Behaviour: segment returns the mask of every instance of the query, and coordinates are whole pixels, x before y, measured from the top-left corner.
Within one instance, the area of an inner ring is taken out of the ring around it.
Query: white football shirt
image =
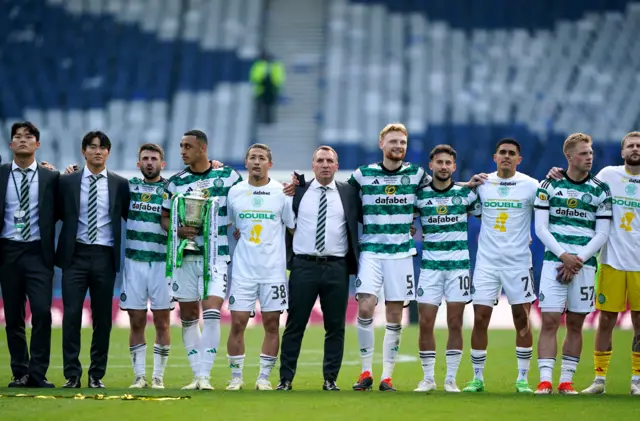
[[[481,202],[481,208],[473,211],[474,216],[480,214],[482,220],[475,267],[486,269],[529,269],[532,265],[532,257],[529,245],[531,236],[531,223],[538,182],[534,179],[524,174],[517,172],[513,177],[506,179],[498,177],[497,172],[492,172],[483,184],[477,187],[476,191]]]
[[[606,183],[611,188],[613,219],[607,242],[601,250],[599,262],[609,265],[618,270],[627,271],[640,271],[640,261],[636,255],[640,246],[640,175],[632,175],[627,173],[624,166],[609,166],[604,168],[598,173],[597,178]]]
[[[295,217],[292,207],[292,197],[284,195],[283,185],[271,179],[267,185],[259,187],[252,186],[246,180],[235,185],[229,190],[227,201],[229,220],[240,232],[240,238],[236,246],[232,260],[233,264],[232,273],[233,278],[256,281],[258,283],[278,283],[286,281],[286,261],[285,228],[295,228]]]

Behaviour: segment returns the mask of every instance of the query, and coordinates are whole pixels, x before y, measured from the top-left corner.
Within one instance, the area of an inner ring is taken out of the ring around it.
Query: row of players
[[[627,293],[634,323],[632,394],[640,394],[640,276],[632,255],[638,203],[634,198],[640,178],[640,133],[632,132],[621,141],[625,166],[604,168],[596,178],[590,172],[594,158],[589,135],[571,134],[562,148],[568,162],[567,171],[552,170],[550,178],[540,183],[516,170],[522,158],[517,140],[501,139],[495,150],[496,173],[475,175],[467,184],[452,183],[456,153],[449,145],[439,145],[430,153],[431,178],[422,167],[404,162],[407,148],[407,129],[401,124],[390,124],[380,132],[379,145],[384,154],[382,162],[357,168],[348,182],[360,191],[364,213],[356,291],[358,302],[358,338],[363,370],[353,389],[366,390],[373,386],[372,364],[374,337],[372,318],[379,292],[385,293],[387,324],[383,346],[383,367],[379,390],[393,390],[391,379],[400,342],[403,302],[415,299],[419,302],[420,324],[419,347],[424,376],[415,391],[430,391],[436,389],[434,323],[442,299],[446,300],[448,327],[446,391],[459,392],[455,379],[462,356],[462,316],[465,305],[473,300],[475,315],[470,351],[475,376],[463,391],[478,392],[484,391],[483,371],[487,356],[487,331],[494,303],[503,288],[513,310],[518,368],[516,392],[531,393],[527,378],[534,345],[529,322],[530,305],[536,300],[529,245],[531,218],[535,207],[537,235],[546,247],[539,297],[544,323],[538,345],[540,380],[536,393],[552,393],[551,376],[557,352],[556,334],[563,312],[567,313],[567,334],[563,348],[559,393],[574,394],[572,380],[581,354],[583,318],[594,309],[594,300],[601,314],[595,349],[596,379],[585,393],[603,393],[611,352],[611,338],[618,312],[625,310]],[[243,330],[259,297],[265,329],[257,389],[271,390],[268,378],[278,352],[278,327],[280,312],[287,308],[284,229],[296,227],[290,198],[296,182],[284,187],[268,177],[272,154],[265,145],[253,145],[246,154],[249,181],[228,167],[212,168],[207,155],[207,135],[191,130],[181,140],[181,154],[187,168],[166,181],[159,176],[164,165],[162,149],[155,145],[143,145],[138,156],[143,179],[132,179],[128,234],[124,280],[120,306],[131,313],[131,354],[136,378],[132,387],[145,387],[144,315],[150,298],[152,310],[165,310],[172,305],[170,295],[180,303],[184,344],[195,378],[185,389],[212,389],[209,378],[220,340],[220,307],[228,294],[234,329],[226,347],[233,376],[228,390],[241,389],[244,354]],[[206,275],[205,256],[185,253],[181,267],[171,270],[170,293],[164,280],[167,248],[166,231],[204,246],[205,241],[196,228],[179,227],[171,217],[172,196],[203,188],[209,197],[218,197],[220,227],[217,257]],[[417,253],[409,232],[417,206],[423,231],[422,269],[416,289],[413,280],[413,256]],[[475,273],[471,281],[467,235],[468,213],[482,219]],[[168,331],[157,336],[152,387],[160,387],[168,353]],[[226,225],[235,225],[241,233],[235,252],[233,281],[227,295],[226,265],[230,261]],[[594,289],[595,255],[602,248],[598,291]],[[198,325],[201,301],[203,312],[203,330]],[[156,328],[168,325],[159,320]]]

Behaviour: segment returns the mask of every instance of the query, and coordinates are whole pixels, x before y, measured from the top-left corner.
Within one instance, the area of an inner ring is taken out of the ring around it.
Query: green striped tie
[[[316,232],[316,241],[315,245],[318,252],[323,252],[325,249],[326,218],[327,210],[327,203],[326,192],[329,187],[323,186],[320,187],[321,192],[320,203],[319,207],[318,220]]]
[[[24,211],[24,227],[21,232],[21,234],[24,240],[29,240],[30,236],[30,191],[30,181],[28,178],[28,174],[31,169],[21,169],[22,177],[20,188],[20,211]]]
[[[92,243],[96,242],[98,230],[97,225],[97,181],[103,176],[100,174],[96,175],[90,175],[90,186],[88,202],[87,219],[88,217],[88,233],[89,241]]]

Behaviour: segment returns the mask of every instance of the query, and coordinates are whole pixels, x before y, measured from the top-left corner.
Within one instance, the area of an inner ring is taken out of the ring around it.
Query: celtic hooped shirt
[[[171,196],[177,193],[187,193],[197,189],[202,189],[205,197],[220,197],[218,219],[219,232],[218,245],[218,255],[225,257],[228,262],[230,260],[227,233],[228,218],[227,213],[227,195],[231,187],[242,180],[242,176],[235,170],[230,167],[224,167],[216,169],[209,168],[208,170],[202,173],[194,173],[188,168],[170,177],[166,185],[166,194],[162,206],[166,211],[170,211],[171,207]],[[200,254],[203,249],[203,236],[199,235],[194,240],[200,248]]]
[[[420,212],[420,217],[423,235],[422,269],[444,271],[470,269],[467,229],[468,225],[467,212],[480,207],[475,191],[460,185],[453,183],[445,190],[438,190],[431,184],[420,190],[419,189],[417,206]]]
[[[595,235],[596,219],[605,218],[611,218],[612,211],[611,194],[608,186],[597,178],[590,175],[583,181],[577,182],[569,179],[566,175],[562,180],[547,179],[541,182],[537,192],[535,208],[549,211],[549,231],[567,253],[578,254],[589,242]],[[559,258],[546,248],[543,261],[560,262]],[[596,267],[596,260],[595,256],[584,262],[586,266]]]
[[[166,180],[162,179],[155,183],[147,183],[142,179],[135,177],[129,180],[130,203],[126,225],[126,240],[125,257],[133,260],[145,262],[162,262],[166,261],[167,235],[161,225],[162,203],[164,194]]]
[[[381,162],[360,167],[354,172],[348,182],[359,189],[361,194],[363,207],[363,234],[360,240],[360,252],[371,254],[381,259],[398,259],[416,255],[415,245],[410,230],[413,220],[417,191],[431,182],[431,177],[425,172],[423,168],[410,163],[403,163],[397,171],[390,171],[383,167]]]

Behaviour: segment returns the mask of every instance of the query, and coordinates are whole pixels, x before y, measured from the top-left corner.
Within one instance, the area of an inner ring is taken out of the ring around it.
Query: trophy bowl
[[[203,196],[202,191],[196,190],[184,196],[185,210],[184,218],[181,222],[183,226],[191,227],[199,229],[202,227],[204,220],[204,209],[207,199]],[[187,238],[187,243],[184,250],[200,251],[195,241]]]

